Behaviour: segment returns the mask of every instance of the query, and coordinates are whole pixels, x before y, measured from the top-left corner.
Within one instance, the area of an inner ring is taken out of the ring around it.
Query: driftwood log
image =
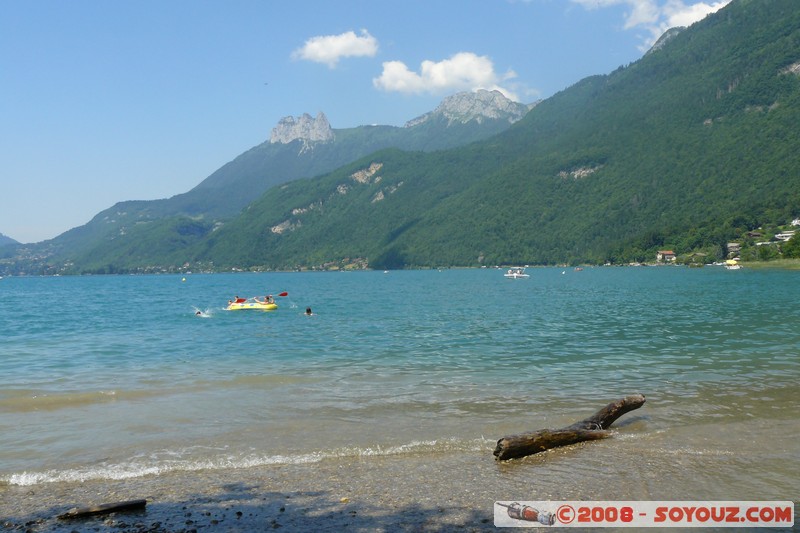
[[[137,510],[144,509],[147,503],[147,499],[139,499],[120,502],[102,504],[95,506],[79,508],[73,508],[57,517],[60,519],[70,519],[83,518],[98,515],[107,514],[115,512]]]
[[[497,441],[497,445],[493,453],[497,460],[505,460],[527,456],[549,449],[585,441],[601,439],[610,436],[610,432],[606,431],[611,424],[623,415],[642,406],[646,402],[643,394],[634,394],[611,403],[587,419],[558,430],[544,429],[533,432],[503,437]]]

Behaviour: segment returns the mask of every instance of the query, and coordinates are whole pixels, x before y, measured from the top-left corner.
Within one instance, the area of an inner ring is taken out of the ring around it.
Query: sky
[[[551,96],[590,75],[605,74],[639,59],[668,27],[687,26],[724,6],[729,0],[228,0],[119,0],[0,0],[0,233],[24,243],[42,242],[90,221],[93,216],[120,201],[167,198],[189,190],[233,158],[268,139],[272,129],[282,117],[324,112],[334,129],[374,124],[399,126],[435,108],[444,97],[464,90],[497,89],[513,100],[528,103]]]

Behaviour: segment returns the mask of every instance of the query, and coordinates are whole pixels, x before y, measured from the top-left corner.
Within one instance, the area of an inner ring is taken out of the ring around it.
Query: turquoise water
[[[328,459],[395,455],[486,454],[489,461],[495,440],[505,435],[544,427],[560,427],[588,416],[608,402],[637,391],[648,397],[645,407],[621,420],[617,442],[623,442],[630,476],[641,476],[645,465],[675,469],[676,454],[691,458],[691,468],[715,467],[703,483],[717,487],[756,484],[759,497],[795,499],[800,495],[800,421],[800,285],[796,271],[648,268],[529,269],[530,280],[508,280],[497,269],[331,273],[298,273],[10,278],[0,279],[0,483],[20,485],[92,479],[121,479],[165,472],[313,462]],[[280,308],[272,312],[222,310],[230,297],[275,295]],[[695,476],[675,483],[702,483]]]

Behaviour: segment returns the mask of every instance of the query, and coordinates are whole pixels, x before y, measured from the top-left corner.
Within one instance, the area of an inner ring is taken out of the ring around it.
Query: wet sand
[[[10,486],[0,488],[0,523],[9,531],[56,532],[89,531],[160,532],[221,531],[263,531],[273,529],[287,531],[494,531],[492,507],[497,495],[465,468],[462,460],[451,457],[439,458],[441,463],[428,466],[418,458],[398,457],[343,461],[330,461],[314,464],[169,474],[117,481],[89,481],[81,483],[51,483],[32,486]],[[79,519],[64,520],[55,518],[72,507],[147,498],[146,509]],[[498,466],[488,457],[483,459],[491,469]],[[457,464],[462,466],[455,471],[448,471]]]
[[[700,438],[696,427],[654,431],[648,417],[631,417],[609,439],[578,444],[507,462],[496,462],[492,455],[493,441],[486,439],[486,449],[468,453],[431,453],[367,456],[325,460],[314,463],[168,473],[120,480],[44,483],[28,486],[0,486],[0,529],[9,531],[52,532],[159,532],[344,531],[495,531],[492,503],[496,501],[603,500],[797,500],[800,465],[793,439],[768,449],[761,440],[748,437],[764,434],[756,421],[737,425],[737,442],[751,442],[752,449],[701,441],[713,433],[714,426],[704,426]],[[56,518],[72,508],[146,498],[146,509],[70,521]],[[797,430],[793,421],[767,423],[767,434],[793,435]],[[724,425],[725,434],[729,434],[732,425]]]

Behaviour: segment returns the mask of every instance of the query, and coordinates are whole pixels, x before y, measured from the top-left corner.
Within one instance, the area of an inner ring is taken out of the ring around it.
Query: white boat
[[[510,279],[519,279],[530,278],[529,274],[525,274],[525,268],[521,267],[511,267],[503,276]]]

